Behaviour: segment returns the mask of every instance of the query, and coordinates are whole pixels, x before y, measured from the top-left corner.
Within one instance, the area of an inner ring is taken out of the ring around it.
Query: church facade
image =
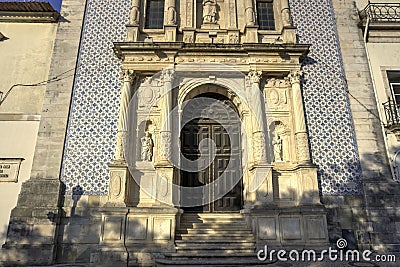
[[[366,114],[379,108],[371,91],[365,95],[356,95],[373,88],[360,33],[366,29],[359,25],[358,11],[351,1],[229,0],[135,0],[130,1],[64,0],[61,8],[49,77],[70,69],[59,62],[66,62],[76,69],[70,80],[47,85],[30,179],[22,185],[17,205],[11,212],[6,241],[2,248],[1,261],[7,264],[83,263],[95,266],[124,265],[155,266],[201,263],[205,265],[258,263],[256,251],[266,245],[272,248],[327,248],[343,237],[353,249],[394,250],[398,248],[396,202],[382,197],[382,188],[397,188],[385,152],[384,137],[374,118]],[[387,228],[381,227],[382,206],[386,206]],[[366,111],[363,97],[372,104]],[[353,62],[352,53],[359,53],[358,61]],[[360,50],[350,50],[359,44]]]

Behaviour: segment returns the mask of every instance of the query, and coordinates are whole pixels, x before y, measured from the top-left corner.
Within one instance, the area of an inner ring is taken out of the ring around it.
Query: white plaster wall
[[[382,104],[388,101],[390,94],[389,86],[385,72],[388,70],[396,70],[400,71],[400,43],[367,43],[367,50],[369,57],[372,74],[374,81],[375,86],[378,99],[378,104],[383,118],[381,119],[385,120],[385,115],[384,110]],[[388,134],[387,137],[390,160],[392,160],[395,152],[400,149],[400,146],[394,134]]]
[[[46,86],[38,86],[36,87],[15,87],[0,107],[0,158],[24,158],[19,174],[18,182],[0,182],[0,246],[4,243],[11,210],[16,206],[19,193],[23,182],[29,179],[30,175],[38,130],[40,117]],[[0,91],[5,93],[14,84],[22,83],[31,84],[47,80],[49,71],[51,58],[57,26],[55,23],[0,23],[0,31],[7,39],[0,42]]]
[[[11,209],[15,207],[17,203],[17,197],[23,182],[29,179],[33,158],[39,124],[40,116],[28,116],[8,114],[8,115],[0,114],[0,158],[24,158],[21,165],[18,177],[18,182],[0,182],[0,244],[4,244]]]
[[[31,84],[47,80],[50,64],[57,24],[51,23],[0,23],[0,31],[7,39],[0,42],[0,91],[6,92],[13,84],[22,83]],[[45,86],[40,86],[36,87],[15,87],[0,108],[0,113],[9,112],[29,114],[39,114],[41,110],[45,88]]]

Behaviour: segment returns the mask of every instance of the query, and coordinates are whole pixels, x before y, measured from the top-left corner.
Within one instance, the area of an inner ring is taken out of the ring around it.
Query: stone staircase
[[[261,263],[257,258],[255,250],[255,240],[250,228],[246,223],[242,214],[238,213],[198,213],[188,214],[184,213],[181,218],[181,222],[176,235],[176,253],[165,254],[163,258],[156,259],[157,266],[248,266],[261,265]]]

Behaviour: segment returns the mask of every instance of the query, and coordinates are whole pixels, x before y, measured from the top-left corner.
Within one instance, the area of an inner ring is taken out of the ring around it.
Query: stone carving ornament
[[[283,150],[282,149],[282,141],[283,143],[281,136],[276,133],[274,133],[274,137],[272,141],[272,143],[274,147],[274,160],[275,162],[279,161],[283,161],[282,154]]]
[[[265,160],[266,156],[265,149],[265,136],[263,133],[259,132],[253,134],[253,147],[254,159],[259,162]]]
[[[249,26],[254,26],[255,24],[255,16],[254,11],[252,7],[247,7],[246,10],[246,25]]]
[[[140,10],[139,12],[140,5],[139,0],[133,0],[132,3],[132,7],[131,9],[129,22],[131,25],[138,26],[139,24]]]
[[[166,159],[170,159],[171,155],[171,132],[162,132],[161,135],[162,153]]]
[[[292,22],[291,19],[290,12],[289,8],[286,8],[282,10],[282,19],[284,26],[291,26]]]
[[[308,138],[307,133],[297,133],[295,137],[296,139],[296,144],[297,156],[299,161],[310,161],[310,156],[308,142]]]
[[[217,7],[216,0],[203,0],[203,23],[216,23]]]
[[[273,87],[284,88],[289,86],[288,79],[286,76],[284,79],[270,78],[268,79],[266,84],[265,87]]]
[[[187,43],[193,43],[193,36],[191,35],[185,35],[184,38],[184,42]]]
[[[170,25],[176,25],[176,15],[175,0],[168,0],[168,1],[167,24]]]
[[[235,44],[239,43],[239,41],[238,34],[236,33],[233,33],[229,34],[229,43]]]
[[[173,69],[164,69],[162,73],[163,77],[163,81],[166,82],[172,82],[175,75],[175,73]]]
[[[300,83],[302,75],[303,74],[302,71],[298,70],[293,70],[293,72],[292,70],[288,76],[288,78],[291,84]]]
[[[250,71],[248,74],[249,80],[250,78],[251,83],[259,84],[261,79],[262,71]]]
[[[153,152],[153,148],[154,144],[150,134],[149,132],[146,132],[144,137],[141,138],[141,146],[142,144],[141,157],[142,161],[150,161],[152,160]]]

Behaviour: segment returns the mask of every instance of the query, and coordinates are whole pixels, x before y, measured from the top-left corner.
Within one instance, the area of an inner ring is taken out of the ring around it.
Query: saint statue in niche
[[[149,132],[146,132],[144,137],[141,138],[141,146],[142,144],[141,157],[142,161],[150,161],[152,160],[153,152],[153,141]]]
[[[217,7],[216,0],[203,0],[203,23],[216,23]]]
[[[275,162],[279,161],[283,161],[282,156],[282,140],[280,136],[276,133],[275,133],[273,138],[272,143],[274,147],[274,156]]]

